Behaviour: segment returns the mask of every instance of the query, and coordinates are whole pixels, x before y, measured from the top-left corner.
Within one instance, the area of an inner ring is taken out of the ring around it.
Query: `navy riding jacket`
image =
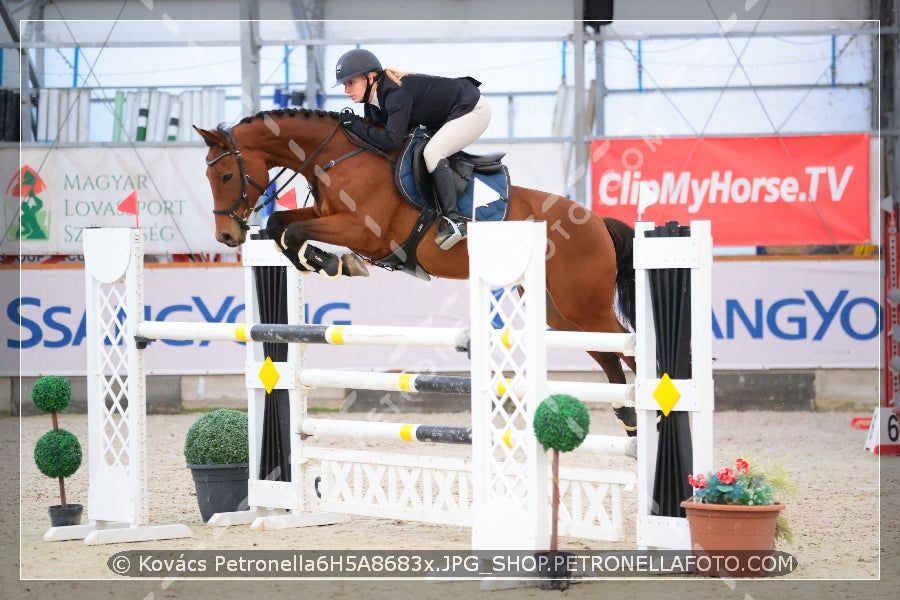
[[[386,76],[382,76],[376,89],[379,108],[367,102],[364,106],[365,117],[374,125],[384,128],[372,127],[360,120],[354,120],[349,127],[350,131],[379,149],[388,151],[399,148],[411,127],[423,125],[434,132],[447,122],[470,112],[480,98],[479,82],[471,77],[449,78],[419,74],[410,74],[403,77],[401,86]]]

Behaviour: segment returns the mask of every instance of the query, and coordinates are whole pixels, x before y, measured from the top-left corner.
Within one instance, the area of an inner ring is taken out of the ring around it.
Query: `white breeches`
[[[423,156],[428,172],[433,172],[439,161],[461,150],[478,139],[488,126],[491,116],[490,105],[482,95],[474,108],[468,113],[445,123],[430,139],[423,150]]]

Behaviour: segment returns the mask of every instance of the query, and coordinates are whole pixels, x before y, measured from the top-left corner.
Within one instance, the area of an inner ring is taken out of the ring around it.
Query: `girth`
[[[401,245],[388,255],[379,259],[366,259],[369,264],[392,271],[401,271],[426,281],[431,279],[430,275],[419,264],[416,254],[417,248],[424,234],[435,220],[437,213],[433,208],[427,207],[420,212],[409,236]]]

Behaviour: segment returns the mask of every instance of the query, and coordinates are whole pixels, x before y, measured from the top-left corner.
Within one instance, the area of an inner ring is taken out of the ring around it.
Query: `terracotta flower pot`
[[[765,574],[762,568],[764,557],[770,556],[774,548],[776,520],[779,514],[786,506],[782,503],[763,506],[705,504],[685,501],[680,504],[685,510],[689,525],[693,552],[696,562],[695,573],[708,576],[757,577]]]

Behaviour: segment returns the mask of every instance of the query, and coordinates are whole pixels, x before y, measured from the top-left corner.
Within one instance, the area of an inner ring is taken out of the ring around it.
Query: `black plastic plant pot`
[[[195,486],[198,504],[203,522],[207,522],[215,513],[234,512],[248,509],[248,484],[249,470],[247,462],[242,464],[216,465],[187,465],[191,471]]]
[[[65,508],[60,505],[53,505],[48,508],[48,512],[50,517],[51,527],[58,527],[80,525],[83,508],[81,504],[68,503]]]
[[[551,554],[549,551],[541,551],[534,554],[538,571],[538,587],[542,590],[554,590],[565,591],[570,587],[571,581],[571,572],[569,569],[569,557],[574,556],[572,552],[564,552],[560,551]]]

